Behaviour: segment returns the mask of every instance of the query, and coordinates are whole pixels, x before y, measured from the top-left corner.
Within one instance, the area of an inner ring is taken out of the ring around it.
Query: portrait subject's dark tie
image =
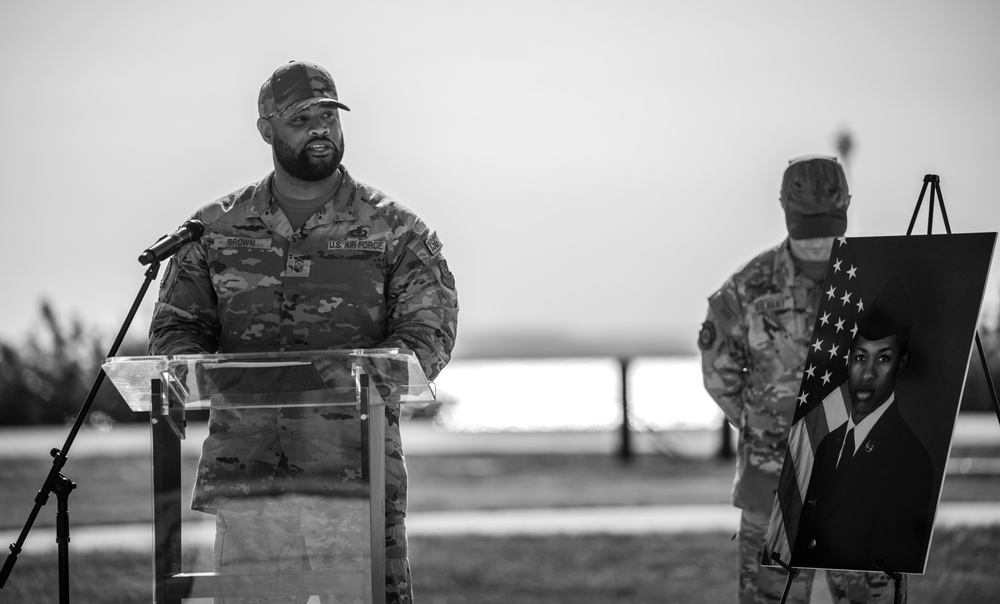
[[[855,450],[855,439],[853,429],[852,427],[847,433],[839,462],[838,463],[838,469],[844,468],[853,458]]]

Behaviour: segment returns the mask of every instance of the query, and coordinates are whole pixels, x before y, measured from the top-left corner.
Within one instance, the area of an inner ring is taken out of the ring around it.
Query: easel
[[[939,184],[940,180],[938,175],[928,174],[924,178],[923,185],[917,203],[906,233],[907,236],[911,235],[914,226],[928,185],[931,185],[930,201],[928,207],[928,220],[927,235],[933,234],[933,217],[935,194],[939,205],[947,234],[952,234]],[[1000,405],[988,366],[986,357],[977,329],[974,338],[995,412],[1000,424]]]
[[[934,203],[936,198],[940,209],[945,228],[947,234],[952,234],[940,188],[940,179],[938,175],[928,174],[924,177],[922,187],[905,236],[911,235],[925,195],[930,184],[930,195],[928,209],[928,218],[927,235],[933,234]],[[977,330],[974,337],[987,384],[997,417],[1000,424],[1000,405],[988,366],[986,356]],[[875,566],[882,572],[894,581],[894,604],[902,604],[902,589],[903,574],[886,567],[882,558],[878,558],[874,562]],[[780,600],[780,604],[785,604],[789,592],[792,584],[799,571],[784,562],[776,552],[770,552],[770,559],[782,568],[788,575],[787,581]]]

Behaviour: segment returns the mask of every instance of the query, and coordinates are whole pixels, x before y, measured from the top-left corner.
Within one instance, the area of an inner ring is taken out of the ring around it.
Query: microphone
[[[173,255],[185,244],[196,241],[204,234],[205,228],[204,224],[198,220],[188,220],[177,230],[173,233],[162,237],[140,255],[138,261],[143,265],[161,261]]]

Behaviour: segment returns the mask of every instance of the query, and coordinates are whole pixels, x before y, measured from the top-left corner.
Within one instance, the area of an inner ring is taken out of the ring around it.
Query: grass
[[[435,511],[457,509],[488,509],[532,507],[685,503],[728,503],[733,469],[730,461],[696,461],[655,456],[638,456],[633,463],[623,464],[610,455],[497,455],[467,457],[445,456],[416,456],[406,459],[410,478],[409,503],[410,511]],[[71,523],[79,525],[150,521],[151,482],[148,459],[105,457],[70,459],[62,473],[78,484],[70,497]],[[32,506],[36,495],[52,465],[50,460],[27,458],[0,461],[0,508],[6,512],[0,518],[0,530],[20,528]],[[53,527],[56,502],[53,495],[35,523]],[[184,466],[193,468],[197,460],[189,457]],[[189,493],[191,471],[183,491]]]
[[[693,604],[735,601],[735,544],[728,535],[716,533],[699,534],[476,537],[411,537],[410,552],[416,599],[422,604],[540,604],[572,602],[577,604],[681,602]],[[941,530],[936,535],[927,575],[909,577],[910,602],[961,602],[965,604],[994,604],[1000,589],[1000,580],[994,568],[1000,546],[1000,527]],[[150,557],[122,552],[101,552],[74,557],[71,563],[71,601],[101,604],[149,601],[151,579]],[[0,602],[28,602],[43,604],[58,602],[56,572],[52,557],[22,556],[8,585],[0,593]]]
[[[493,456],[415,456],[407,459],[410,478],[409,509],[416,512],[461,509],[489,509],[615,505],[729,503],[733,470],[731,460],[695,460],[655,455],[640,455],[626,465],[610,455],[497,455]],[[148,459],[105,457],[70,459],[62,472],[78,484],[70,497],[70,515],[72,526],[126,522],[151,521],[151,483]],[[0,530],[15,530],[22,527],[34,503],[34,499],[51,466],[51,461],[36,458],[0,459]],[[994,475],[951,475],[946,478],[942,498],[946,501],[1000,501],[1000,476]],[[56,502],[53,495],[37,517],[36,526],[54,526]],[[190,458],[187,465],[194,468],[195,458]],[[979,456],[991,451],[974,451]]]
[[[717,602],[734,601],[736,544],[727,533],[690,534],[471,537],[411,536],[410,553],[417,599],[422,604],[490,603]],[[733,470],[732,461],[686,459],[659,455],[639,456],[627,465],[608,455],[415,456],[408,459],[411,511],[682,503],[728,503]],[[1000,577],[993,567],[1000,556],[1000,526],[936,530],[931,550],[928,575],[910,578],[910,602],[995,602],[1000,591]],[[63,472],[79,485],[70,498],[71,525],[150,521],[150,470],[148,459],[106,457],[70,459]],[[92,603],[149,601],[151,578],[150,553],[91,552],[71,554],[72,601]],[[0,530],[20,530],[52,462],[46,459],[0,459]],[[55,554],[45,556],[21,555],[0,597],[0,602],[57,602]],[[1000,500],[1000,477],[995,475],[951,476],[946,478],[943,500]],[[52,531],[57,503],[53,496],[35,521],[35,530]],[[953,457],[978,456],[1000,457],[1000,450],[953,450]]]
[[[727,534],[709,533],[671,535],[540,537],[473,539],[414,538],[412,560],[417,597],[432,604],[458,604],[468,602],[533,604],[571,602],[578,604],[594,604],[616,602],[643,603],[711,603],[735,601],[736,544]],[[1000,578],[995,573],[1000,527],[985,529],[963,529],[944,531],[936,537],[929,565],[931,574],[909,578],[909,601],[914,602],[961,602],[965,604],[995,604],[1000,593]]]

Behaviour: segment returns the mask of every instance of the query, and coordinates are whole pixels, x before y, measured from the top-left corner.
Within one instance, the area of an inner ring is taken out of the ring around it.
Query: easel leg
[[[893,580],[894,584],[894,604],[902,604],[903,601],[902,596],[902,591],[901,587],[903,574],[897,573],[885,567],[882,559],[877,559],[875,562],[875,566]]]
[[[978,332],[975,334],[975,341],[988,388],[996,415],[1000,423],[1000,405],[988,366],[986,357]]]
[[[799,571],[786,564],[782,561],[777,553],[772,552],[771,559],[778,564],[781,568],[785,570],[788,575],[784,589],[780,600],[780,604],[785,604],[793,582]]]
[[[930,184],[930,199],[928,207],[928,221],[927,234],[930,235],[933,231],[933,215],[935,204],[935,195],[941,212],[942,218],[947,233],[950,234],[951,230],[944,204],[943,198],[940,188],[940,179],[938,175],[928,174],[924,178],[923,185],[906,233],[907,236],[911,235],[914,226],[925,194]]]
[[[922,187],[906,233],[908,237],[912,232],[925,194],[930,185],[930,196],[928,208],[928,221],[927,234],[931,235],[933,231],[933,213],[935,205],[935,197],[940,210],[946,233],[951,234],[951,229],[944,203],[943,197],[940,187],[940,179],[938,175],[928,173],[924,178]],[[1000,404],[994,386],[979,335],[977,330],[975,341],[980,357],[986,380],[997,417],[1000,422]]]

